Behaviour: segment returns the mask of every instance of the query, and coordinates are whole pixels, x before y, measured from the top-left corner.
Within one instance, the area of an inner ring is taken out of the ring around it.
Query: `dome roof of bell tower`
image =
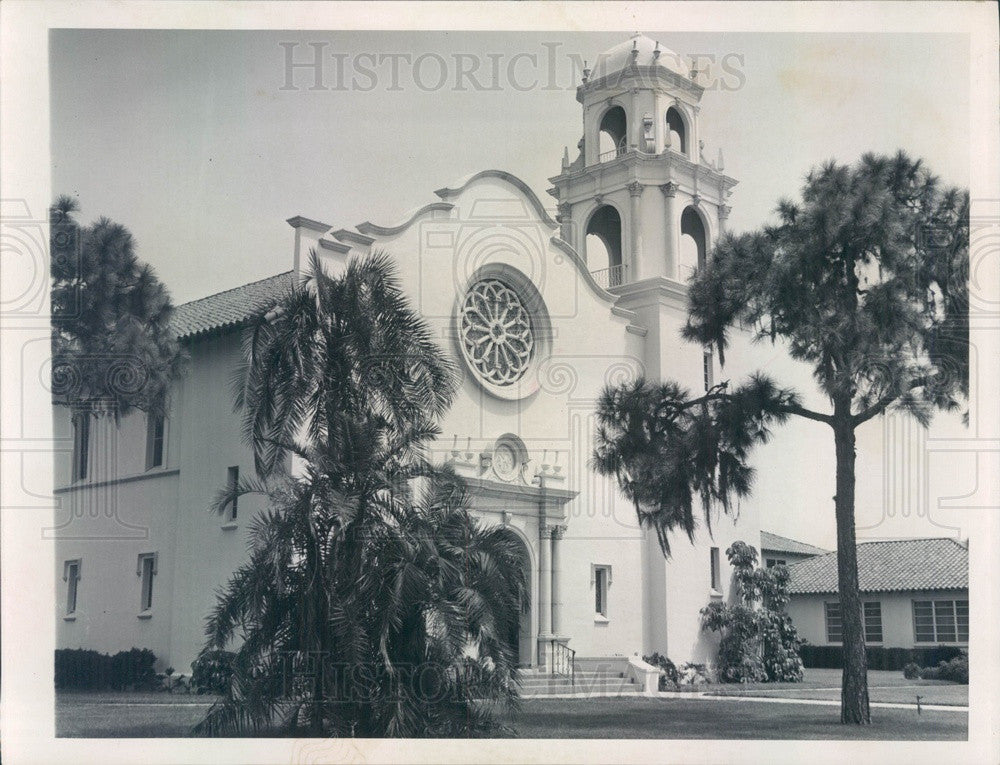
[[[614,46],[600,54],[594,64],[591,75],[593,80],[628,69],[634,63],[641,67],[661,67],[687,78],[690,73],[690,69],[682,56],[663,46],[658,42],[640,33],[637,33],[628,39]]]

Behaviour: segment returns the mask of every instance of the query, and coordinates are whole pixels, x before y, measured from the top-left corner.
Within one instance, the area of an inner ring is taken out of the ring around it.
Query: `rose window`
[[[502,281],[487,279],[476,283],[469,290],[462,305],[460,315],[460,333],[463,352],[472,366],[485,380],[498,386],[509,386],[523,377],[532,359],[534,348],[534,340],[530,316],[518,295]]]

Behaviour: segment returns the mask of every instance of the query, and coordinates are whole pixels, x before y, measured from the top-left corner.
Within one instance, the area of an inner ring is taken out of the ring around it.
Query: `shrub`
[[[133,648],[128,651],[119,652],[110,658],[111,668],[111,687],[116,690],[138,690],[154,688],[156,684],[156,674],[154,668],[156,658],[151,650]]]
[[[660,669],[659,686],[659,690],[669,690],[676,687],[679,683],[680,678],[678,670],[676,666],[669,658],[655,652],[648,656],[643,656],[643,661]]]
[[[948,661],[942,661],[935,667],[928,667],[921,670],[920,675],[923,679],[936,679],[945,680],[968,685],[969,675],[968,660],[966,655],[960,655]]]
[[[942,679],[940,676],[940,668],[947,663],[942,661],[937,667],[926,667],[921,669],[920,676],[922,679],[935,680]]]
[[[921,668],[915,662],[909,662],[904,666],[903,671],[904,677],[908,679],[915,679],[920,677]]]
[[[733,577],[737,602],[729,605],[715,600],[701,611],[703,629],[721,633],[718,654],[719,680],[723,682],[797,682],[802,680],[802,662],[799,656],[800,640],[787,612],[789,575],[784,565],[762,570],[757,567],[757,550],[752,546],[737,540],[725,552],[734,570]]]
[[[967,655],[961,655],[953,659],[945,664],[941,671],[942,678],[958,683],[967,685],[969,682],[969,668]]]
[[[191,664],[192,670],[191,683],[196,689],[198,694],[207,693],[221,695],[225,694],[229,687],[233,671],[234,653],[222,650],[210,650],[202,653],[196,661]]]
[[[55,654],[55,685],[57,689],[100,690],[139,690],[155,687],[156,675],[154,670],[155,656],[150,650],[133,648],[128,651],[119,652],[112,656],[92,650],[81,649],[56,649]]]
[[[692,663],[684,663],[678,669],[679,679],[679,683],[685,685],[694,685],[710,683],[711,679],[709,671],[704,664]]]
[[[55,685],[57,689],[69,689],[94,690],[107,687],[110,670],[110,656],[91,650],[79,648],[77,649],[56,649],[55,654]]]

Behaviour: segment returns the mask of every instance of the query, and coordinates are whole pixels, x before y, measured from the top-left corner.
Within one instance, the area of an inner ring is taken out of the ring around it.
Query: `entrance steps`
[[[595,671],[583,671],[577,669],[574,680],[569,676],[548,674],[522,669],[520,676],[520,694],[522,698],[528,698],[558,695],[578,696],[582,698],[590,696],[615,696],[639,693],[642,689],[628,678],[625,672],[608,669]]]

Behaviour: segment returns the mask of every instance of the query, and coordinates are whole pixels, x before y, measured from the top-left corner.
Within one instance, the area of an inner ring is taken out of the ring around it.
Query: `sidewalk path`
[[[522,699],[542,700],[547,699],[571,699],[584,700],[592,698],[643,697],[652,698],[687,699],[706,701],[729,701],[834,706],[840,706],[839,700],[800,699],[768,696],[722,695],[709,692],[679,692],[661,691],[652,696],[646,696],[641,692],[607,692],[552,694],[521,694]],[[969,706],[930,704],[921,703],[921,710],[934,711],[969,712]],[[903,709],[916,709],[916,703],[882,702],[870,702],[870,708]]]

